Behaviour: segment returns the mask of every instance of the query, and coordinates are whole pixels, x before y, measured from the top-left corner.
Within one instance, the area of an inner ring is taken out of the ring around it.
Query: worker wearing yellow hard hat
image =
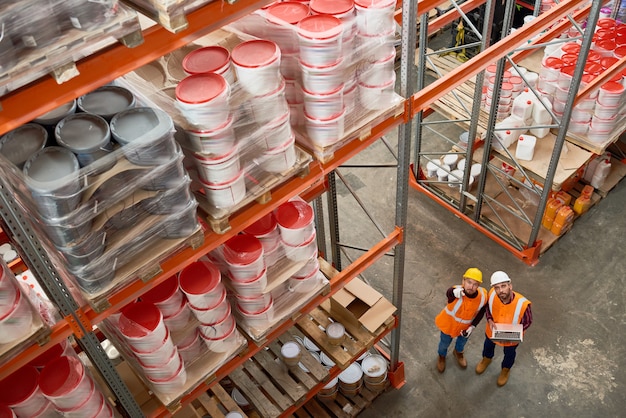
[[[467,268],[463,276],[462,284],[451,287],[446,291],[447,305],[435,318],[435,323],[440,331],[440,340],[438,348],[437,370],[442,374],[445,369],[447,352],[452,340],[457,338],[453,352],[460,367],[464,369],[468,366],[463,352],[469,337],[484,315],[487,298],[487,292],[482,286],[482,273],[477,267]]]

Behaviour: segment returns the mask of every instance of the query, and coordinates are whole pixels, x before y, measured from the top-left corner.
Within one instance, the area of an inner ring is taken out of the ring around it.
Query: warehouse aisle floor
[[[622,181],[603,200],[575,222],[574,227],[545,253],[534,268],[526,265],[500,246],[416,190],[409,189],[408,216],[400,359],[405,363],[406,383],[400,390],[391,390],[381,396],[359,416],[367,418],[382,417],[618,417],[626,410],[626,312],[625,308],[626,268],[623,237],[626,230],[626,181]],[[481,357],[485,320],[481,322],[466,346],[467,370],[458,368],[450,349],[446,372],[440,375],[436,369],[438,332],[433,319],[444,306],[446,288],[460,283],[463,272],[472,265],[483,271],[486,288],[492,271],[504,270],[512,277],[513,287],[532,301],[534,321],[518,351],[517,359],[507,385],[501,388],[496,385],[503,351],[498,350],[493,363],[483,375],[476,375],[474,368]],[[341,168],[340,174],[356,192],[383,229],[388,232],[393,228],[395,204],[395,168]],[[381,237],[369,223],[338,180],[341,243],[369,246]],[[390,299],[392,294],[393,258],[385,257],[365,273],[366,280]],[[393,159],[382,142],[378,142],[353,160],[352,164],[391,163]],[[346,250],[351,259],[360,255],[357,251]]]

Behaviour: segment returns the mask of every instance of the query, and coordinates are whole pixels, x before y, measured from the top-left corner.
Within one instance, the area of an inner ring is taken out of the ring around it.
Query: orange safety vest
[[[495,323],[520,324],[527,307],[532,303],[522,295],[518,293],[513,292],[513,300],[508,304],[503,304],[496,294],[494,289],[490,289],[488,301],[489,310]],[[494,341],[495,344],[502,346],[513,346],[518,345],[517,343],[509,342]],[[492,336],[492,331],[488,321],[487,323],[485,332],[488,337]]]
[[[435,317],[435,322],[438,328],[444,333],[454,338],[459,336],[461,332],[469,328],[476,315],[485,304],[487,300],[487,291],[483,288],[479,286],[477,297],[471,298],[463,296],[447,304],[445,308]],[[455,288],[462,287],[457,285]]]

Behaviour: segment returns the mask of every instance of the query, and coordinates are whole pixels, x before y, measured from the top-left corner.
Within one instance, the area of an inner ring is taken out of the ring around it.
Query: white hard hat
[[[497,271],[492,274],[490,279],[491,285],[492,286],[496,285],[497,284],[505,282],[510,282],[511,280],[507,273],[506,273],[502,271]]]

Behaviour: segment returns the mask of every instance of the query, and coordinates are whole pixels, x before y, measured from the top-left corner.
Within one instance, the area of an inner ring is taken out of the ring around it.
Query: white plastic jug
[[[595,170],[590,184],[596,189],[602,187],[611,169],[611,164],[610,159],[606,158],[599,162]]]
[[[541,101],[534,104],[532,112],[532,126],[541,125],[546,125],[552,123],[552,118],[550,112],[552,109],[552,105],[548,98],[542,97]],[[539,138],[543,138],[550,132],[550,128],[531,128],[530,131],[531,133]]]
[[[534,150],[536,143],[536,137],[531,135],[520,135],[518,139],[515,156],[517,159],[529,161],[533,159],[534,154]]]
[[[526,122],[531,122],[532,118],[534,102],[536,101],[536,97],[531,93],[527,91],[524,91],[515,98],[512,106],[511,115],[516,117]]]
[[[497,150],[501,150],[509,147],[519,136],[524,134],[528,131],[525,122],[516,116],[511,115],[495,125],[495,134],[496,138],[492,141],[492,147]]]

